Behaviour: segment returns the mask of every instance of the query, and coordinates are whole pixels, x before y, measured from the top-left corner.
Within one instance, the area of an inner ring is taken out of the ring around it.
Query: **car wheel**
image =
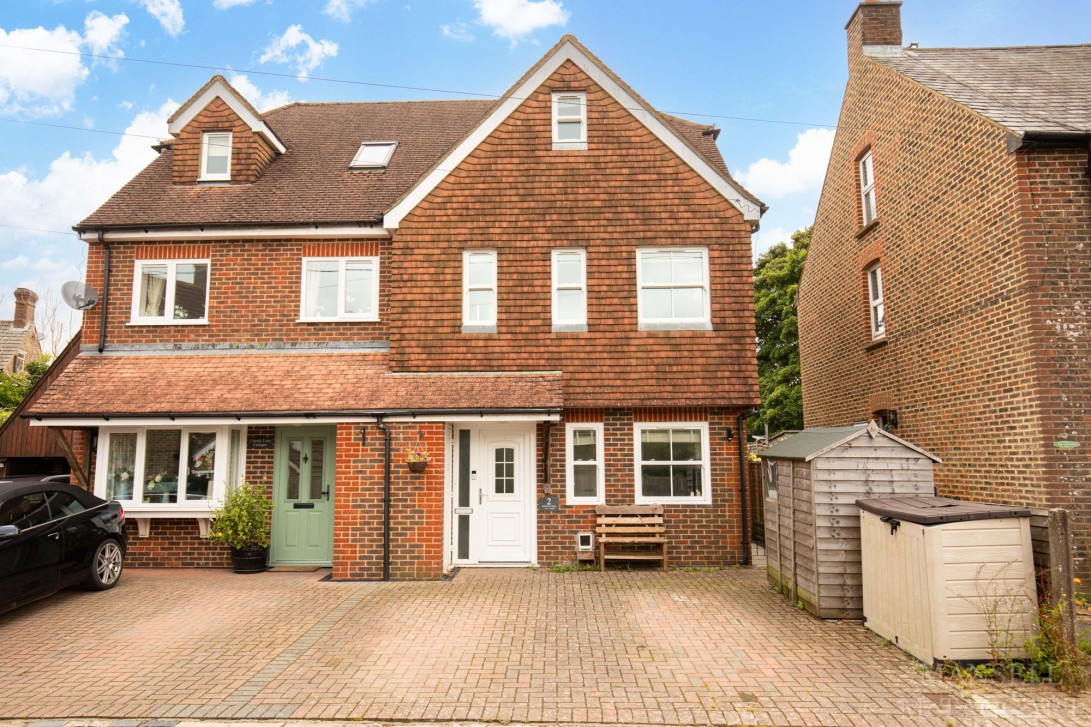
[[[108,539],[100,543],[96,550],[92,559],[90,572],[84,584],[89,590],[106,590],[114,587],[120,578],[123,567],[123,555],[119,544],[114,539]]]

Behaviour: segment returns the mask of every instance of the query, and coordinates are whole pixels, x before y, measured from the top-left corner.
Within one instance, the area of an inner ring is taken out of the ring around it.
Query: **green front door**
[[[281,427],[277,432],[274,471],[274,509],[272,527],[272,563],[279,564],[332,565],[334,455],[335,431],[330,428],[311,428]]]

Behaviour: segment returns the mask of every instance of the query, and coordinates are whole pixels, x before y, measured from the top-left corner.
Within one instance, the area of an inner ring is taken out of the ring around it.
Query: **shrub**
[[[214,542],[223,543],[235,549],[254,547],[268,547],[269,540],[268,518],[273,509],[273,503],[267,498],[265,488],[255,484],[245,482],[236,487],[229,488],[221,506],[213,512],[209,530],[209,539]]]

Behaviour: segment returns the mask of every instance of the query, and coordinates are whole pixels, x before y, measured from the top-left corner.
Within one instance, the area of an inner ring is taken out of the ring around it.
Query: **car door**
[[[63,538],[59,522],[51,521],[45,493],[30,493],[13,496],[0,504],[0,526],[14,526],[19,531],[0,540],[0,594],[4,605],[24,602],[49,593],[57,588]]]
[[[86,569],[95,548],[103,535],[90,521],[93,516],[75,496],[68,492],[58,491],[45,492],[51,519],[57,522],[61,532],[61,544],[62,548],[59,567],[60,586],[82,580],[86,575]]]

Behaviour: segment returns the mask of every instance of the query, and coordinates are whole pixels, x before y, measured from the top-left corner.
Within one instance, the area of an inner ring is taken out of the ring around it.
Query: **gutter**
[[[751,566],[750,552],[747,491],[747,472],[748,464],[746,460],[746,438],[744,434],[745,421],[759,413],[759,409],[755,408],[747,412],[740,413],[737,420],[739,471],[741,514],[743,559],[742,566]]]
[[[391,439],[392,435],[389,427],[383,421],[384,414],[377,414],[376,419],[376,425],[384,434],[384,466],[383,489],[383,581],[390,581],[390,558],[391,510]]]
[[[499,408],[489,409],[479,408],[447,409],[407,409],[317,410],[305,412],[264,411],[244,412],[223,411],[219,412],[191,412],[183,413],[161,412],[95,414],[81,413],[20,414],[21,418],[42,421],[46,419],[81,419],[100,418],[107,422],[113,419],[142,419],[163,417],[171,419],[222,418],[233,418],[239,421],[254,418],[268,418],[273,417],[311,419],[322,417],[375,417],[462,416],[477,416],[513,414],[534,415],[558,415],[562,413],[562,407],[549,408]]]
[[[1020,134],[1008,133],[1006,137],[1006,146],[1009,153],[1032,148],[1039,145],[1058,146],[1086,146],[1088,153],[1088,175],[1091,176],[1091,132],[1083,131],[1062,132],[1050,131],[1027,131]]]

